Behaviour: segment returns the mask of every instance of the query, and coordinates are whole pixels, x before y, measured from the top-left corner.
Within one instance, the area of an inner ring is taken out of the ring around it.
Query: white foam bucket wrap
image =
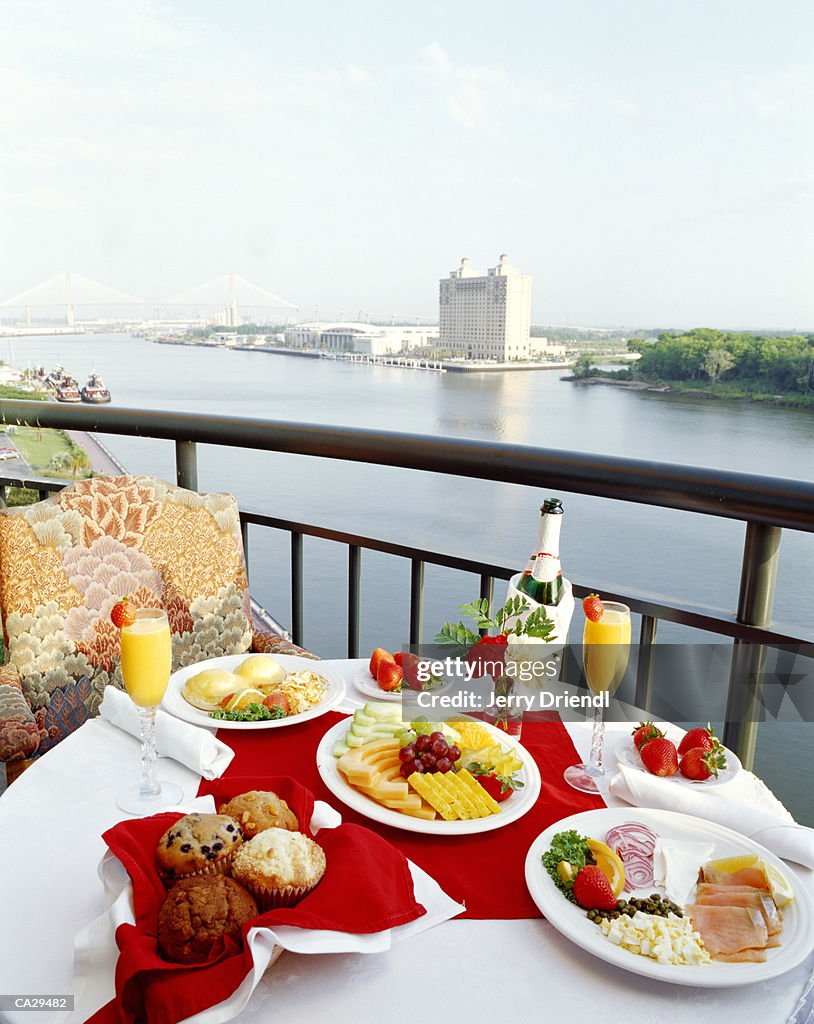
[[[567,643],[568,633],[575,606],[572,585],[567,579],[563,578],[565,592],[559,606],[545,606],[547,615],[555,624],[555,631],[552,635],[550,643],[561,646]],[[524,597],[529,604],[529,610],[519,617],[522,622],[530,613],[541,606],[516,588],[522,574],[519,572],[511,578],[508,585],[507,600],[516,597]]]

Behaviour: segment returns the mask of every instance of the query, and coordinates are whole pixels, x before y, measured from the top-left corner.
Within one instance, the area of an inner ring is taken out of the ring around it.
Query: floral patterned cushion
[[[0,595],[7,663],[17,670],[23,694],[46,734],[38,752],[46,750],[96,712],[107,684],[122,688],[118,633],[108,617],[114,603],[127,595],[140,607],[166,607],[172,632],[174,669],[206,658],[249,651],[252,640],[250,604],[237,505],[229,494],[200,494],[148,477],[123,476],[111,478],[99,477],[77,482],[38,504],[0,510]],[[27,730],[34,728],[30,714]]]

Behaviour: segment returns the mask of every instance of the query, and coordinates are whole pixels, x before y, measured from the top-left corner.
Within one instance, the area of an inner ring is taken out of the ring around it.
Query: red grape
[[[403,762],[407,762],[414,759],[416,753],[415,749],[412,745],[408,745],[399,749],[399,759]]]
[[[447,756],[452,764],[459,759],[461,755],[460,749],[457,746],[453,745],[448,748]]]
[[[400,770],[401,774],[404,778],[408,778],[413,773],[414,769],[412,763],[401,763]]]
[[[430,749],[433,755],[437,758],[447,756],[448,750],[448,745],[445,740],[441,739],[433,742]]]
[[[450,771],[452,767],[452,762],[446,757],[442,757],[437,760],[436,765],[436,769],[438,772],[445,773]]]
[[[420,759],[416,758],[410,763],[412,768],[412,772],[416,772],[420,773],[424,772],[424,766]]]
[[[434,769],[436,762],[436,758],[431,752],[427,751],[420,755],[420,760],[425,769]]]
[[[431,738],[425,734],[421,734],[416,739],[414,743],[415,750],[420,753],[428,750],[432,744]]]
[[[434,731],[436,732],[431,733],[429,738],[433,742],[440,740],[444,740],[445,738],[443,733],[438,731]]]

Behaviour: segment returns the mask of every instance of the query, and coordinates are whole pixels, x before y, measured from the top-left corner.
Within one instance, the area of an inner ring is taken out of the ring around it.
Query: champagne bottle
[[[541,508],[541,517],[538,530],[536,547],[517,585],[517,589],[540,605],[557,606],[562,599],[565,590],[562,575],[559,552],[560,535],[563,513],[562,503],[559,498],[546,499]]]

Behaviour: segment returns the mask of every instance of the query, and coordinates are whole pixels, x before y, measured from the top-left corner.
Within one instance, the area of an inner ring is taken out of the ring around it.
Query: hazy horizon
[[[6,145],[0,160],[0,209],[6,242],[0,257],[0,301],[68,269],[154,303],[232,271],[299,306],[303,316],[437,317],[438,283],[466,255],[483,272],[504,252],[533,282],[532,323],[540,325],[806,330],[814,328],[814,194],[812,112],[814,6],[792,0],[664,4],[644,0],[541,2],[504,10],[485,2],[415,3],[403,8],[353,0],[342,7],[316,0],[300,7],[246,0],[226,7],[211,0],[6,0],[0,7],[0,113]]]

